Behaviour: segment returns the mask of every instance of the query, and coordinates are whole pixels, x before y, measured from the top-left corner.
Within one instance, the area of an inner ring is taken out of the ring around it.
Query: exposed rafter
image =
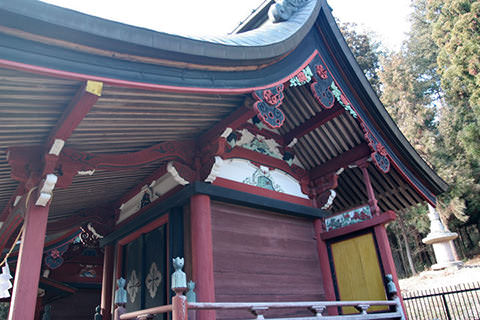
[[[346,110],[337,104],[333,108],[321,111],[317,113],[308,120],[303,123],[295,128],[284,135],[284,137],[286,144],[289,144],[292,140],[296,138],[298,139],[312,131],[320,127],[329,121],[344,113]]]
[[[322,165],[318,167],[314,168],[310,171],[310,178],[313,180],[321,177],[333,172],[335,172],[341,168],[344,168],[358,161],[369,157],[371,152],[370,149],[366,143],[363,143],[356,146],[350,150],[326,162]]]
[[[230,128],[233,130],[235,130],[252,118],[256,115],[256,111],[252,107],[254,102],[252,98],[247,97],[244,102],[243,106],[239,107],[225,118],[203,134],[197,139],[199,145],[204,146],[208,144],[213,140],[217,139],[225,130],[226,128]]]

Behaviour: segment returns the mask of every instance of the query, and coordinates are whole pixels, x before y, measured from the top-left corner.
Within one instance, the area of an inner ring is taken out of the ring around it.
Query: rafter
[[[285,143],[288,144],[295,138],[299,139],[303,136],[318,128],[329,121],[337,117],[345,112],[345,109],[340,106],[337,103],[333,108],[322,111],[317,113],[312,117],[297,127],[285,134],[284,137]]]
[[[366,143],[362,143],[345,152],[334,158],[327,161],[320,166],[313,168],[310,172],[310,178],[313,180],[321,177],[333,172],[335,172],[341,168],[344,168],[358,161],[366,158],[370,156],[371,151]]]
[[[60,153],[61,152],[66,141],[98,100],[102,93],[103,83],[89,80],[84,82],[80,88],[76,93],[50,133],[47,139],[45,146],[46,151],[44,157],[44,167],[42,171],[42,176],[53,172]]]
[[[226,128],[230,128],[233,130],[235,130],[252,118],[258,113],[252,108],[254,101],[249,97],[247,97],[243,105],[231,113],[229,115],[203,134],[197,139],[199,145],[204,146],[216,139],[224,132]]]

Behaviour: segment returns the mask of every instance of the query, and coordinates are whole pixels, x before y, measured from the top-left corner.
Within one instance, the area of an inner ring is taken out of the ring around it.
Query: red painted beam
[[[177,160],[188,164],[192,163],[195,150],[195,141],[180,141],[178,142],[165,142],[137,152],[118,154],[98,154],[83,152],[69,148],[64,148],[57,161],[55,161],[55,167],[61,167],[62,173],[56,185],[64,188],[70,185],[74,176],[80,171],[99,169],[110,171],[118,170],[131,169],[157,161],[164,161]],[[32,159],[41,159],[42,146],[22,146],[8,148],[8,162],[12,168],[11,175],[13,179],[23,182],[31,180],[33,175],[37,178],[37,184],[42,176],[38,173],[42,172],[41,166],[32,166]]]
[[[312,117],[294,129],[285,134],[284,137],[285,143],[288,144],[295,138],[299,138],[305,135],[318,128],[329,121],[344,113],[346,110],[337,104],[332,108],[317,113]]]
[[[43,168],[42,172],[40,176],[41,177],[54,172],[59,157],[58,157],[66,141],[98,100],[101,95],[103,86],[102,82],[93,81],[87,80],[76,93],[50,133],[45,145]]]
[[[369,146],[365,143],[362,143],[345,152],[334,158],[329,160],[322,165],[312,169],[310,172],[310,177],[312,180],[326,175],[326,174],[334,172],[341,168],[345,168],[345,167],[365,158],[369,157],[371,153]]]
[[[75,129],[80,123],[98,100],[102,93],[103,82],[91,81],[90,80],[85,82],[79,90],[78,90],[73,98],[58,121],[56,125],[52,130],[46,144],[51,144],[56,139],[60,139],[65,140],[69,138]]]

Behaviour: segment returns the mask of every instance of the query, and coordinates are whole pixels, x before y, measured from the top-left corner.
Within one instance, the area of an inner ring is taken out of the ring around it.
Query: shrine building
[[[169,304],[174,293],[171,288],[172,258],[184,257],[184,274],[195,283],[196,302],[388,301],[390,285],[399,284],[385,227],[402,210],[421,203],[436,205],[436,196],[445,191],[448,185],[430,168],[407,141],[381,103],[350,51],[325,0],[266,1],[231,34],[223,37],[182,37],[115,22],[33,0],[0,1],[0,247],[13,275],[13,289],[1,301],[10,302],[10,319],[93,319],[97,304],[103,319],[110,320],[121,303],[128,313]],[[248,313],[220,311],[199,311],[198,320],[247,318]],[[126,302],[115,301],[117,279],[125,278]],[[328,311],[339,317],[356,311],[349,306]],[[281,316],[280,310],[264,316]],[[293,310],[288,316],[302,315]]]

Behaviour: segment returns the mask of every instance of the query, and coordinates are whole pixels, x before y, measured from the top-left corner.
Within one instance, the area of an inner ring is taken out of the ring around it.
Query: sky
[[[44,0],[47,2],[108,19],[159,31],[183,35],[211,35],[226,34],[233,30],[245,17],[261,4],[263,0],[177,0],[173,1],[157,0]],[[408,18],[411,0],[327,0],[333,11],[334,16],[345,22],[356,22],[362,30],[374,32],[385,47],[394,50],[398,49],[409,28]]]

